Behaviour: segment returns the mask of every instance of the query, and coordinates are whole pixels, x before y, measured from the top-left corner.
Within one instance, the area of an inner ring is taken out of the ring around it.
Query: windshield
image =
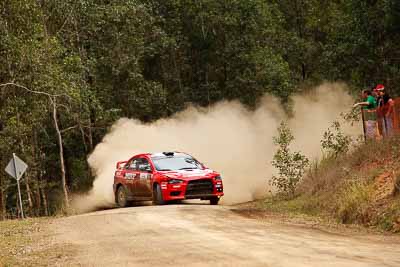
[[[202,164],[193,158],[189,157],[163,157],[161,158],[153,158],[153,162],[155,167],[158,171],[167,171],[186,170],[199,169],[203,169],[203,168]]]

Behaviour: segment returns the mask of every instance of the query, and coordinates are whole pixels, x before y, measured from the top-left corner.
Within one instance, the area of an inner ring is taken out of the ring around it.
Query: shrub
[[[273,159],[272,164],[278,171],[278,176],[272,176],[271,182],[273,186],[277,187],[279,193],[282,193],[289,197],[293,197],[298,183],[305,173],[305,168],[309,165],[309,160],[303,155],[299,152],[291,152],[289,147],[291,142],[294,140],[294,137],[286,124],[283,121],[278,129],[278,136],[274,137],[274,144],[278,146],[278,149],[275,154]]]
[[[342,132],[340,124],[338,121],[334,121],[332,125],[325,132],[321,141],[322,148],[330,154],[334,156],[335,158],[340,154],[348,152],[351,142],[351,137],[347,135]]]

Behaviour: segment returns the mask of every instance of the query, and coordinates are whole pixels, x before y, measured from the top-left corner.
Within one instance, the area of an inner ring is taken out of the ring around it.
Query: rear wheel
[[[213,198],[211,199],[210,200],[210,205],[218,205],[218,203],[220,199],[218,198]]]
[[[166,201],[164,201],[162,194],[161,188],[159,184],[158,184],[154,187],[153,192],[153,203],[156,205],[162,205],[166,204]]]
[[[124,186],[119,186],[117,192],[117,198],[116,196],[118,206],[121,207],[126,207],[128,205],[126,189],[125,190]]]

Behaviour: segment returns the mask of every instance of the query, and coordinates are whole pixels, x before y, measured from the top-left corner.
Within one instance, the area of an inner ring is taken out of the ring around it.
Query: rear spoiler
[[[117,169],[121,169],[125,166],[128,161],[119,161],[118,163],[117,161],[116,167]]]

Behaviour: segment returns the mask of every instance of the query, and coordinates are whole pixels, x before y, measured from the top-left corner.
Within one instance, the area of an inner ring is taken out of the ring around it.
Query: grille
[[[179,196],[181,193],[181,191],[172,191],[174,192],[170,192],[170,196]]]
[[[190,181],[189,182],[186,189],[186,195],[195,195],[212,194],[213,192],[213,185],[211,180],[209,179],[204,179],[200,180],[196,180]]]

